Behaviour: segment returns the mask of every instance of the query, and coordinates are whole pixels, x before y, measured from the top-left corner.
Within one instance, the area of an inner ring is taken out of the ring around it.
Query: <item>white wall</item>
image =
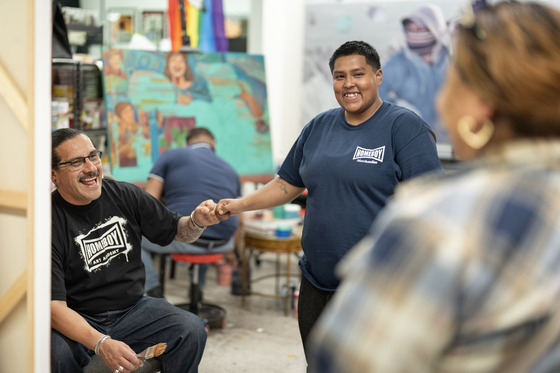
[[[300,120],[301,116],[301,106],[304,102],[301,90],[301,85],[303,69],[303,51],[304,13],[305,5],[303,0],[262,0],[262,53],[265,57],[267,84],[269,99],[269,106],[273,154],[275,166],[279,166],[289,151],[293,143],[299,134],[303,126]]]

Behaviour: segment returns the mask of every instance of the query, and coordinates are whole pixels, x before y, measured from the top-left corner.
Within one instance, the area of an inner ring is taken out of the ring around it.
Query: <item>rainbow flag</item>
[[[222,0],[168,0],[169,33],[173,50],[179,50],[183,44],[182,39],[183,27],[182,29],[181,8],[179,2],[183,2],[184,15],[186,23],[186,33],[190,39],[190,47],[197,48],[202,52],[228,52],[228,43],[225,33],[223,9],[223,5]]]

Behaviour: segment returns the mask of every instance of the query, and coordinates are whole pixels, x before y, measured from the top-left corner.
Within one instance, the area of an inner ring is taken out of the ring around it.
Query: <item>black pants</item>
[[[307,340],[312,328],[318,319],[325,307],[333,296],[334,292],[326,291],[319,289],[314,286],[302,275],[298,304],[298,321],[300,333],[302,339],[304,351],[306,356],[306,359],[309,363]]]

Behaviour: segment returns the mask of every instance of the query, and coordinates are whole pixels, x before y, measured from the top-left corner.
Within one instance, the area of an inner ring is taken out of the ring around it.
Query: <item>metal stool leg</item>
[[[286,280],[288,288],[286,292],[285,307],[285,315],[288,316],[289,314],[289,307],[290,299],[292,295],[291,293],[290,272],[290,254],[289,252],[285,255],[287,255],[286,270]]]
[[[175,304],[175,306],[198,315],[200,317],[206,320],[209,329],[225,327],[225,320],[226,310],[217,305],[205,303],[202,300],[199,281],[200,264],[213,263],[222,258],[221,253],[218,259],[215,257],[219,254],[207,255],[212,257],[201,260],[192,258],[187,254],[171,254],[172,259],[175,261],[181,261],[190,264],[189,272],[192,277],[189,288],[187,291],[187,299],[189,299],[190,303]]]
[[[162,292],[162,296],[164,295],[165,283],[166,259],[167,261],[168,254],[159,254],[159,280]]]
[[[197,264],[192,264],[190,269],[192,276],[191,285],[189,291],[190,306],[189,308],[192,313],[198,314],[199,310],[199,302],[203,301],[199,298],[199,294],[198,273],[199,269]]]

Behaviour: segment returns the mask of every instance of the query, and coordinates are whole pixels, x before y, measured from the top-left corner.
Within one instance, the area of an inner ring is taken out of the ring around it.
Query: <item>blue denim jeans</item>
[[[154,268],[151,253],[168,254],[172,253],[191,254],[209,254],[229,252],[234,249],[234,240],[232,237],[225,245],[210,250],[197,246],[177,241],[173,241],[170,245],[162,246],[152,243],[143,236],[141,245],[142,247],[142,260],[145,266],[146,274],[145,287],[145,291],[150,290],[159,285],[159,277],[157,272]],[[201,290],[205,283],[206,274],[209,264],[200,264],[199,268],[198,285]]]
[[[198,366],[202,357],[207,337],[204,320],[193,314],[174,306],[162,298],[155,298],[144,296],[134,305],[125,310],[111,311],[93,316],[82,315],[90,325],[102,333],[110,335],[112,339],[121,341],[129,345],[137,354],[150,346],[163,342],[167,343],[167,347],[160,359],[163,373],[198,372]],[[51,372],[66,372],[71,373],[82,372],[84,366],[88,364],[94,352],[83,345],[69,339],[53,329],[51,335]]]

